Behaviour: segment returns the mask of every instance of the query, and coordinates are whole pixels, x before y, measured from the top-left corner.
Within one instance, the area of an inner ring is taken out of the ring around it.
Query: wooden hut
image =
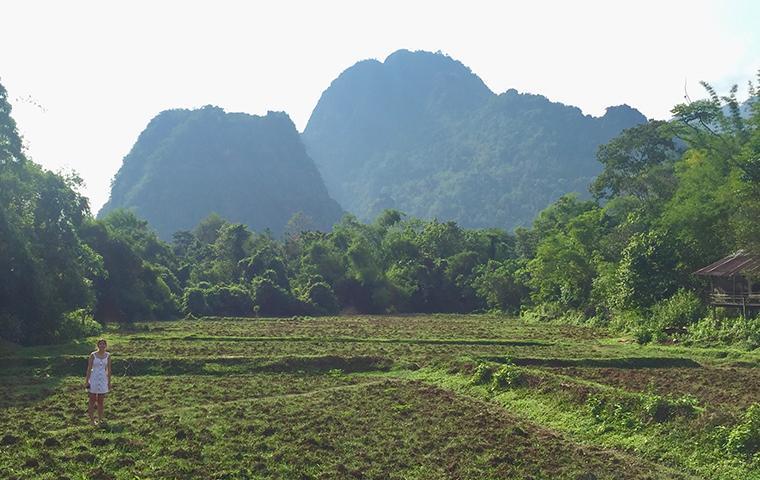
[[[710,305],[740,309],[744,316],[760,309],[760,257],[754,256],[741,250],[694,272],[697,275],[709,277],[710,281]]]

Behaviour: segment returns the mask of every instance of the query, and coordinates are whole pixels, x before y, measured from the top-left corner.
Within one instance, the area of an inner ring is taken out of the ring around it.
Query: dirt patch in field
[[[743,410],[760,398],[760,373],[758,369],[705,367],[699,368],[654,368],[640,369],[563,367],[546,369],[552,372],[622,388],[635,392],[643,392],[651,388],[657,393],[663,395],[678,395],[689,394],[698,398],[701,403],[734,410]]]

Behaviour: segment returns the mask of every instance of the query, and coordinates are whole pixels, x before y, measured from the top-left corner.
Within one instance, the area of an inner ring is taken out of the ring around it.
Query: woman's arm
[[[86,372],[85,380],[85,384],[86,386],[89,382],[92,368],[93,360],[93,354],[89,354],[91,355],[88,358],[88,364]]]
[[[107,372],[108,386],[109,391],[111,388],[111,358],[110,353],[108,356],[106,374]]]

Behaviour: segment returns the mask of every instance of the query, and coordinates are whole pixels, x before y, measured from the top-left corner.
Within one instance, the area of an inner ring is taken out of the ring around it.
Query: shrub
[[[521,319],[527,322],[546,322],[555,320],[563,316],[563,314],[568,310],[557,303],[545,302],[529,308],[522,308],[520,315]]]
[[[508,364],[503,366],[493,373],[493,377],[492,390],[502,390],[516,387],[522,385],[524,382],[524,375],[520,369],[513,364]]]
[[[94,319],[91,314],[82,309],[64,314],[64,317],[56,332],[55,336],[57,341],[67,341],[85,337],[96,336],[102,332],[103,326]]]
[[[670,419],[671,415],[669,402],[663,397],[658,395],[650,394],[644,397],[643,402],[643,409],[646,416],[656,422],[664,422]]]
[[[521,277],[521,268],[524,268],[523,262],[516,260],[507,260],[500,262],[490,259],[486,264],[482,264],[476,267],[473,272],[475,277],[472,282],[473,287],[477,295],[484,300],[489,309],[497,309],[504,312],[515,313],[519,312],[520,307],[528,297],[529,291]]]
[[[687,290],[681,289],[669,298],[656,303],[652,308],[652,316],[653,320],[658,326],[661,331],[666,328],[685,328],[697,322],[705,314],[705,307],[699,297],[694,292]]]
[[[730,318],[704,318],[692,326],[689,331],[689,339],[693,341],[708,344],[733,345],[742,345],[749,350],[752,350],[760,347],[760,322],[758,318],[728,317]]]
[[[600,395],[592,395],[587,398],[586,404],[590,411],[596,422],[600,424],[597,430],[600,433],[615,429],[637,429],[640,424],[633,412],[635,408],[630,402],[626,402],[620,399],[610,398]]]
[[[12,313],[0,312],[0,338],[16,343],[20,343],[24,339],[23,326],[23,319]]]
[[[634,338],[637,343],[641,345],[646,344],[652,341],[654,337],[652,330],[648,328],[643,327],[636,329],[633,333]]]
[[[656,394],[651,390],[638,398],[634,397],[620,397],[615,395],[603,394],[589,395],[586,404],[595,420],[600,425],[598,429],[599,433],[620,429],[635,430],[650,422],[664,423],[678,416],[690,417],[695,414],[698,404],[697,399],[689,394],[679,397],[664,397]]]
[[[471,383],[478,385],[487,384],[491,382],[493,377],[493,367],[489,365],[484,363],[480,363],[476,368],[474,373],[471,379]]]
[[[684,283],[682,274],[679,270],[678,260],[679,246],[672,237],[664,232],[650,231],[632,235],[627,246],[623,250],[616,274],[617,282],[616,309],[630,309],[647,308],[661,300],[675,293],[679,285]]]
[[[760,403],[755,402],[751,405],[745,413],[741,422],[729,431],[726,447],[730,453],[751,458],[760,450]]]
[[[698,400],[694,397],[688,394],[677,398],[660,396],[653,393],[644,394],[642,401],[642,406],[645,417],[659,423],[665,422],[677,416],[682,416],[689,417],[694,414],[698,405]]]
[[[314,308],[317,313],[325,315],[329,315],[337,313],[339,311],[339,307],[337,299],[330,285],[322,281],[309,285],[306,295],[306,301]]]
[[[293,296],[291,292],[285,289],[280,286],[270,278],[261,276],[254,278],[251,284],[253,302],[258,308],[257,312],[262,315],[269,316],[284,316],[305,314],[309,310],[309,306],[300,301]]]
[[[182,299],[182,308],[185,313],[200,316],[207,315],[209,311],[205,296],[205,292],[203,289],[195,287],[186,289]]]
[[[239,285],[222,285],[214,287],[207,292],[206,299],[212,314],[220,316],[251,316],[253,312],[253,302],[247,290]]]
[[[218,285],[204,288],[200,286],[186,289],[182,301],[183,310],[189,314],[200,316],[210,315],[221,316],[251,316],[253,312],[253,303],[247,290],[239,285]]]
[[[637,343],[643,344],[662,339],[662,333],[650,317],[643,314],[638,310],[622,310],[615,312],[609,325],[610,330],[633,335]]]

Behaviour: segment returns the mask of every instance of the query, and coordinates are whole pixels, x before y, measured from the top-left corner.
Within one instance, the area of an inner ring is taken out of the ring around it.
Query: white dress
[[[104,358],[99,358],[97,354],[93,354],[93,363],[89,382],[90,384],[89,392],[95,394],[104,394],[108,393],[108,378],[106,373],[106,369],[108,362],[109,354],[107,351]]]

